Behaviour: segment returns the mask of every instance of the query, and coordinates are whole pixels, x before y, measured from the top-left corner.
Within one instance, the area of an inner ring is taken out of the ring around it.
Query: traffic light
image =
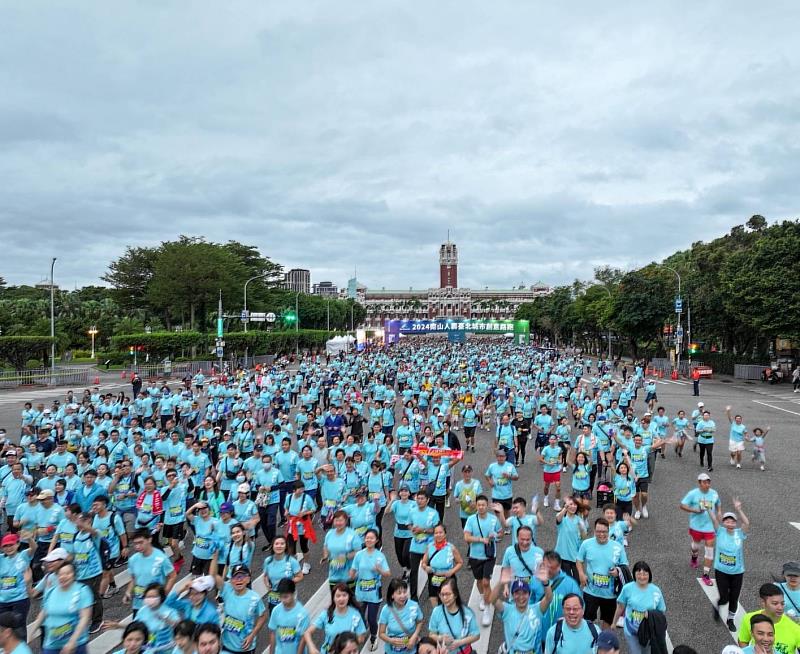
[[[283,316],[284,322],[288,324],[294,324],[297,320],[297,314],[293,311],[286,311]]]
[[[130,356],[133,356],[134,354],[134,346],[130,346],[129,351]]]
[[[689,354],[693,355],[696,354],[700,351],[700,347],[698,343],[690,343],[689,346],[688,350]]]

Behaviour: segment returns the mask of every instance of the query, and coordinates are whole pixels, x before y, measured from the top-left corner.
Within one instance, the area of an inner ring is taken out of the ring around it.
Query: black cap
[[[245,574],[249,576],[251,575],[249,568],[245,565],[241,564],[237,564],[232,567],[231,572],[231,577],[235,577],[239,574]]]

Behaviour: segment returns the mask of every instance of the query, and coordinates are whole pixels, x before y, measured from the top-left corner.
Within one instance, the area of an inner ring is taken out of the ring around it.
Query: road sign
[[[678,326],[676,333],[677,336],[680,340],[684,335],[684,330],[682,326]]]
[[[222,347],[217,347],[216,350],[216,355],[218,358],[222,358],[224,353],[224,348]]]
[[[270,312],[266,314],[266,321],[270,323],[275,322],[276,318],[276,314],[272,312]]]
[[[675,303],[675,312],[678,313],[682,313],[682,298],[676,298]]]
[[[242,309],[240,319],[241,317],[241,321],[245,322],[247,321],[249,316],[249,312],[247,310],[243,310]]]
[[[265,313],[251,312],[249,318],[250,321],[255,322],[264,322],[266,319],[266,315]]]

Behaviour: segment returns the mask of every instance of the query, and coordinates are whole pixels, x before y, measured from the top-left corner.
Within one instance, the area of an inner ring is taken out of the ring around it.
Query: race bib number
[[[75,553],[75,562],[79,564],[81,563],[85,563],[87,562],[89,558],[89,554],[87,553]]]
[[[335,508],[336,504],[336,501],[331,499],[328,499],[324,500],[324,506],[327,508]]]
[[[389,650],[393,652],[404,652],[407,650],[407,646],[409,639],[407,636],[402,636],[399,638],[403,641],[403,646],[389,645]]]
[[[3,577],[0,581],[0,588],[3,590],[10,590],[15,588],[17,584],[17,577]]]
[[[143,586],[135,585],[133,589],[133,594],[135,598],[142,598],[145,589]]]
[[[610,576],[606,574],[592,573],[592,585],[597,588],[603,589],[610,588]]]
[[[278,640],[281,642],[292,642],[296,640],[297,636],[295,627],[278,627],[277,632]]]
[[[363,592],[372,592],[378,589],[377,579],[363,579],[358,581],[359,589]]]
[[[229,632],[238,634],[243,632],[245,625],[246,624],[242,621],[233,617],[226,615],[222,625],[222,629]]]
[[[275,606],[280,602],[279,594],[277,591],[272,590],[268,592],[267,597],[268,602],[271,606]]]
[[[442,585],[446,579],[446,576],[442,575],[433,575],[431,578],[431,583],[434,587],[438,587]]]
[[[720,553],[718,559],[720,564],[725,566],[734,567],[736,566],[737,560],[735,555],[731,555]]]
[[[48,631],[50,638],[54,641],[61,641],[68,640],[74,630],[74,623],[68,623],[60,626],[50,628]]]
[[[170,508],[170,515],[175,516],[179,516],[183,513],[183,509],[182,507],[178,505],[179,506],[174,506]]]
[[[427,534],[423,532],[421,532],[414,535],[414,537],[415,541],[420,543],[425,541],[427,538]]]
[[[194,541],[194,546],[201,550],[209,550],[211,545],[210,540],[206,538],[201,536],[197,536]]]

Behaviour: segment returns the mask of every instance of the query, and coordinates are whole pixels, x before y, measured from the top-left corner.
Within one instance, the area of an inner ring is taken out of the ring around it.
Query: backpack
[[[554,654],[558,651],[563,641],[563,618],[560,618],[556,623],[554,635]],[[590,647],[594,648],[597,642],[599,631],[597,627],[594,623],[584,619],[584,621],[587,625],[592,636],[592,642]]]

